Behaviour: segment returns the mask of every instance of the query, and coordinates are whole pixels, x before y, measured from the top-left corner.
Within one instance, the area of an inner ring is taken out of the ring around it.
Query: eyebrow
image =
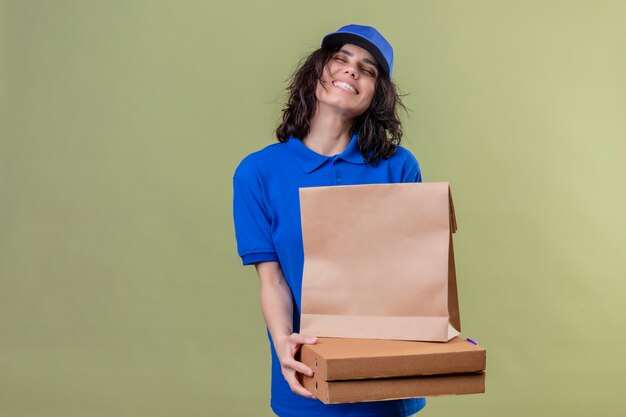
[[[377,69],[378,69],[378,65],[374,62],[371,60],[367,58],[363,58],[362,61],[373,66]],[[342,49],[338,52],[343,53],[349,56],[353,56],[353,53],[343,49]]]

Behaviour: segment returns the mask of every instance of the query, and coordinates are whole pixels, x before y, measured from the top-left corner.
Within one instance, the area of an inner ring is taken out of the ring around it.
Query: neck
[[[320,154],[327,156],[331,156],[343,152],[350,142],[349,129],[353,126],[354,119],[333,111],[326,106],[318,102],[315,115],[312,119],[308,135],[302,138],[302,142],[310,149]]]

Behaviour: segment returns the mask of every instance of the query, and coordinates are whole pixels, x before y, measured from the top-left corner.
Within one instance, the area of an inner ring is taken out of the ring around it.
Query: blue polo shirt
[[[236,168],[233,179],[233,214],[238,253],[244,266],[264,261],[278,261],[293,295],[293,332],[299,332],[303,264],[304,260],[298,188],[303,187],[384,183],[422,182],[419,164],[411,152],[402,146],[398,146],[395,153],[388,159],[381,159],[374,165],[368,164],[361,155],[357,142],[357,134],[354,134],[345,150],[341,153],[333,156],[325,156],[317,153],[305,146],[298,138],[290,137],[287,142],[274,143],[245,157]],[[298,396],[291,391],[281,372],[281,367],[268,329],[268,336],[272,359],[271,390],[271,408],[280,417],[403,417],[415,413],[425,406],[425,398],[414,399],[325,405],[321,401]]]

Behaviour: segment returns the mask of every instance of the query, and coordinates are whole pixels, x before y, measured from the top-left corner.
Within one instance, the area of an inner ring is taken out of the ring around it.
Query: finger
[[[294,358],[287,358],[285,359],[284,360],[283,365],[293,370],[293,371],[301,373],[311,377],[313,376],[313,372],[311,368],[304,364],[295,360]]]
[[[292,391],[298,395],[308,398],[317,399],[312,393],[302,386],[293,373],[289,373],[286,379]]]

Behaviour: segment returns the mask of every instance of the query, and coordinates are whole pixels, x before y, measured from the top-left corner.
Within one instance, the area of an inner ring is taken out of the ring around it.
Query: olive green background
[[[405,144],[419,159],[425,181],[450,181],[460,228],[455,238],[463,332],[488,348],[487,394],[430,399],[422,416],[621,416],[626,408],[623,318],[626,314],[625,214],[626,210],[626,4],[622,1],[400,1],[246,1],[1,1],[0,17],[0,415],[13,417],[168,416],[269,416],[269,350],[258,300],[259,283],[252,267],[242,267],[236,252],[231,212],[233,171],[243,156],[273,142],[287,79],[299,59],[318,46],[323,35],[349,23],[373,24],[391,41],[396,53],[394,77],[411,112],[404,114]]]

